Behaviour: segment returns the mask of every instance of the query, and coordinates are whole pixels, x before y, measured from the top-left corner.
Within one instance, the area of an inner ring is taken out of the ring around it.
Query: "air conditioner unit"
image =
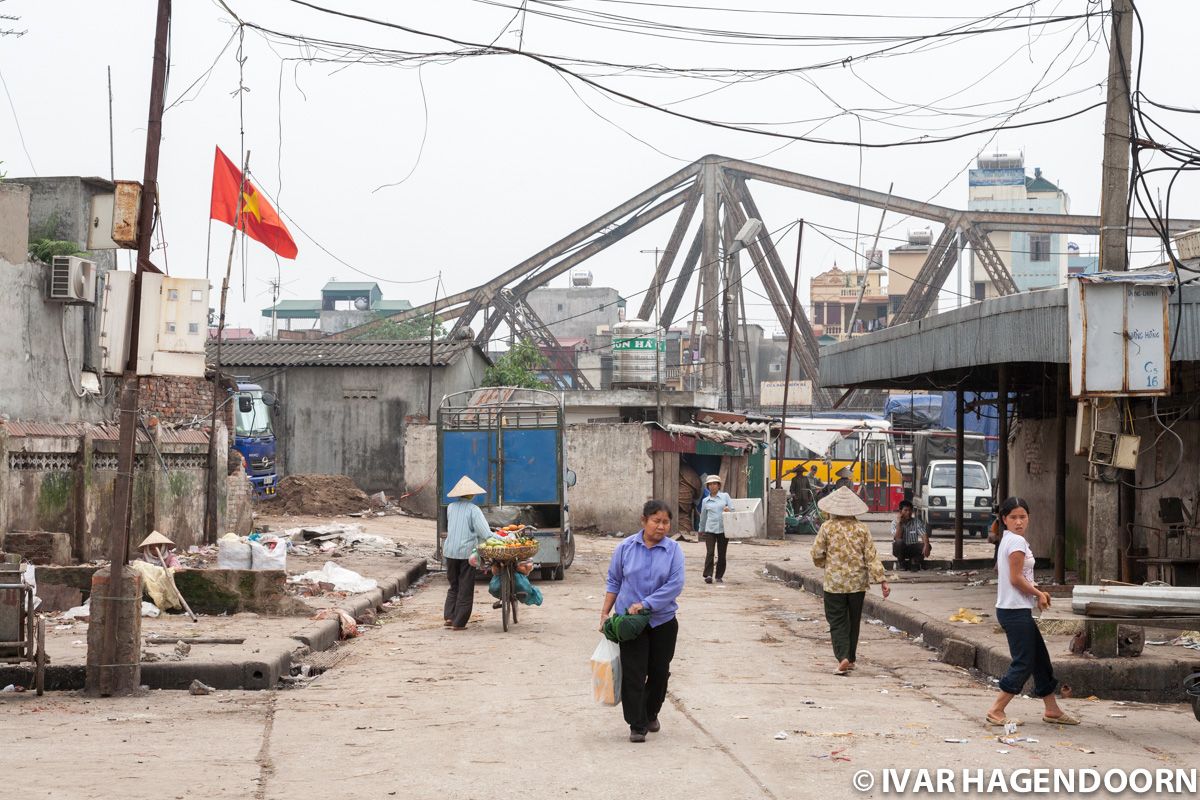
[[[1140,443],[1140,437],[1133,435],[1127,435],[1095,430],[1092,435],[1092,439],[1089,457],[1089,461],[1094,464],[1129,470],[1135,469]]]
[[[48,296],[50,301],[74,304],[94,304],[96,297],[96,263],[73,256],[54,256],[51,263]]]

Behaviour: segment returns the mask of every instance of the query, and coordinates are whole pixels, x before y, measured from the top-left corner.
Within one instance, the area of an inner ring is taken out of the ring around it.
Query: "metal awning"
[[[990,299],[820,348],[820,383],[825,387],[937,390],[993,391],[997,381],[996,366],[1008,364],[1012,391],[1039,385],[1052,377],[1053,365],[1069,363],[1066,287],[1019,293]],[[1200,361],[1200,287],[1185,286],[1170,297],[1168,314],[1173,342],[1177,334],[1173,362]]]

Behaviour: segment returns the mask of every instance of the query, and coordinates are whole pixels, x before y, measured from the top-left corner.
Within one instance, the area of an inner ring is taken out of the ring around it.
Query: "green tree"
[[[532,342],[526,339],[522,339],[485,371],[482,386],[508,386],[532,389],[544,389],[550,386],[538,377],[538,371],[547,366],[547,361]]]
[[[420,341],[428,340],[432,323],[434,338],[443,339],[447,335],[441,318],[434,319],[429,313],[399,322],[386,318],[386,314],[381,313],[377,318],[383,321],[369,330],[352,337],[358,339]]]

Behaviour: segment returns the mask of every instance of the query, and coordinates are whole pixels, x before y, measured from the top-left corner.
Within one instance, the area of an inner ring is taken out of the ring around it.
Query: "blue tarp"
[[[964,415],[964,429],[966,433],[982,434],[986,436],[997,437],[999,430],[999,419],[995,404],[997,393],[969,393],[964,393],[964,403],[968,410]],[[939,427],[950,430],[956,429],[955,410],[955,392],[944,392],[942,396],[941,418]],[[990,456],[998,453],[998,440],[992,439],[987,442],[987,451]],[[992,405],[980,405],[972,410],[972,403],[992,403]],[[1014,398],[1010,398],[1010,414]]]
[[[933,429],[952,430],[956,429],[954,392],[944,392],[940,394],[918,395],[893,395],[887,401],[884,408],[884,415],[898,430],[916,430]],[[995,403],[996,393],[965,393],[964,401],[968,409],[964,416],[964,429],[966,433],[996,437],[1000,428]],[[998,450],[998,442],[990,439],[987,443],[987,452],[993,456]],[[982,405],[972,410],[972,405],[978,403],[990,403],[994,405]]]

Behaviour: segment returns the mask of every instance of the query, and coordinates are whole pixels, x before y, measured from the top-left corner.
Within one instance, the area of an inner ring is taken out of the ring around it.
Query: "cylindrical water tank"
[[[619,385],[658,384],[666,380],[665,348],[660,327],[642,319],[632,319],[612,325],[613,375],[612,384]]]

